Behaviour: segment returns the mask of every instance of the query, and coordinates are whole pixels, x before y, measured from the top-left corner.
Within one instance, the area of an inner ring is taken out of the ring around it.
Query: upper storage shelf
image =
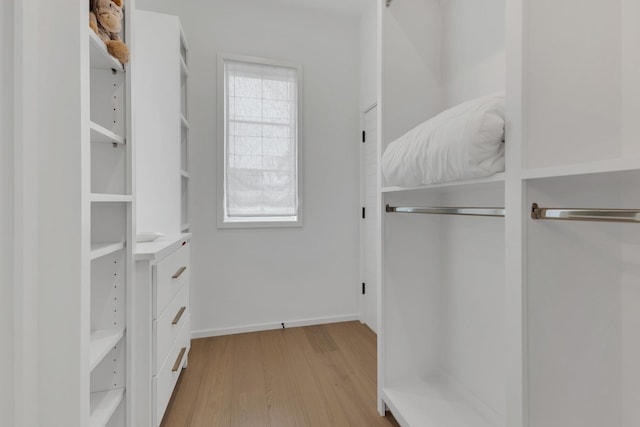
[[[89,30],[90,58],[90,67],[94,69],[111,69],[119,71],[124,71],[124,67],[119,61],[109,54],[103,41],[91,30]]]
[[[488,177],[466,180],[455,181],[442,183],[416,187],[405,187],[391,186],[382,188],[382,193],[389,193],[406,191],[417,190],[423,190],[438,189],[460,187],[466,187],[475,186],[483,184],[499,183],[503,183],[505,179],[505,173],[501,172]]]
[[[622,172],[640,169],[640,158],[621,158],[591,162],[529,169],[524,170],[521,177],[528,180],[535,179],[569,176],[584,175],[612,172]]]

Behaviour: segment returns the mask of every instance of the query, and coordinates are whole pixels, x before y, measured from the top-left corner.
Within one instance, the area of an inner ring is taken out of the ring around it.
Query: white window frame
[[[304,156],[303,145],[303,72],[302,65],[285,61],[226,53],[218,53],[217,58],[217,158],[216,164],[217,168],[217,220],[218,228],[264,228],[287,227],[303,227],[303,160]],[[268,218],[251,218],[240,220],[230,220],[226,217],[225,208],[226,186],[225,124],[225,86],[224,63],[229,60],[250,63],[260,65],[268,65],[291,68],[297,71],[298,96],[297,103],[297,191],[298,208],[296,220],[280,217]]]

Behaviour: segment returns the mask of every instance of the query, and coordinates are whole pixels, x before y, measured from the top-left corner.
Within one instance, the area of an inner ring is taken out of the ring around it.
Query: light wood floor
[[[193,340],[187,369],[183,370],[164,418],[162,427],[253,427],[352,426],[356,427],[399,426],[391,416],[379,417],[376,408],[376,336],[371,330],[357,321],[252,333]]]

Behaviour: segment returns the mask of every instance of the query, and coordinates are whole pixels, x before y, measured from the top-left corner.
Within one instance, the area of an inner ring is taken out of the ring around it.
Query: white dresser
[[[138,243],[136,247],[136,279],[133,294],[133,320],[132,330],[133,352],[133,415],[134,425],[140,427],[159,426],[181,371],[187,366],[190,343],[190,306],[189,302],[190,288],[190,243],[191,233],[161,237],[154,242]]]

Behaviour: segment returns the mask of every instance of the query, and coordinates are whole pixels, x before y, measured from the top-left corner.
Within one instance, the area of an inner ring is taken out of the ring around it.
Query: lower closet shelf
[[[107,391],[91,393],[90,402],[90,427],[105,427],[122,401],[124,396],[124,389],[115,389]]]
[[[390,387],[382,388],[382,398],[401,425],[428,427],[498,427],[493,423],[477,409],[472,404],[469,400],[443,380],[434,379],[428,382],[420,380],[407,381]]]
[[[91,333],[90,342],[90,372],[100,363],[113,347],[121,340],[124,335],[125,330],[122,328],[116,328],[112,329],[96,330]]]

